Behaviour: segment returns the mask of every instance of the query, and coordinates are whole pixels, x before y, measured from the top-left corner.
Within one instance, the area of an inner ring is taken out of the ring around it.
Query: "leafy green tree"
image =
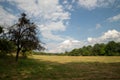
[[[119,41],[116,45],[116,55],[118,56],[119,55],[120,57],[120,43]]]
[[[0,39],[0,54],[3,55],[10,54],[10,53],[15,51],[15,45],[13,44],[14,43],[10,41],[5,39]]]
[[[90,45],[86,46],[86,51],[87,49],[86,55],[90,56],[91,54],[92,56],[92,47],[93,46]]]
[[[26,14],[24,13],[22,13],[21,16],[21,18],[19,18],[18,23],[15,24],[10,28],[9,33],[11,40],[12,41],[13,41],[16,46],[17,49],[16,52],[17,50],[16,55],[16,61],[18,61],[19,53],[22,49],[29,50],[33,50],[37,49],[40,50],[44,49],[41,45],[41,41],[38,39],[36,29],[37,31],[37,27],[34,23],[30,22],[30,20],[26,18]]]
[[[82,54],[83,56],[87,56],[90,55],[89,48],[90,47],[84,46],[82,48]]]
[[[7,39],[5,39],[2,37],[0,37],[0,55],[7,55],[9,52],[9,54],[15,50],[15,47],[13,43]],[[0,26],[0,34],[4,32],[3,27]],[[0,36],[4,36],[2,35],[0,35]]]
[[[120,43],[117,43],[113,41],[111,41],[106,45],[106,49],[105,50],[107,55],[111,56],[115,55],[119,55],[120,53]]]
[[[101,56],[105,55],[105,49],[106,45],[103,43],[101,44],[100,45],[100,51],[99,55]]]
[[[99,56],[105,55],[105,44],[95,44],[93,47],[92,51],[93,55],[101,55]]]
[[[79,56],[80,54],[78,49],[73,49],[70,53],[69,55],[74,56]]]
[[[115,45],[116,45],[114,41],[110,41],[106,46],[105,51],[106,51],[106,55],[111,56],[112,56],[114,51],[115,51]]]
[[[84,52],[82,48],[79,48],[78,51],[80,56],[81,56],[85,53],[82,52]]]
[[[99,44],[96,44],[93,46],[92,53],[95,57],[100,51],[100,49]]]

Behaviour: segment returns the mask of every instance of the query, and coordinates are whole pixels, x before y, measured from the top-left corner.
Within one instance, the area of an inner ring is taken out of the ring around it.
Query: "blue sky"
[[[79,48],[83,46],[89,45],[93,45],[97,43],[106,43],[109,41],[113,40],[117,42],[120,42],[120,0],[0,0],[0,24],[3,25],[11,25],[17,22],[17,20],[20,16],[20,13],[25,12],[27,15],[28,13],[28,18],[29,18],[38,25],[38,29],[41,33],[42,34],[38,34],[40,39],[45,43],[47,44],[43,45],[47,48],[46,52],[54,52],[52,53],[60,52],[69,51],[75,48]]]

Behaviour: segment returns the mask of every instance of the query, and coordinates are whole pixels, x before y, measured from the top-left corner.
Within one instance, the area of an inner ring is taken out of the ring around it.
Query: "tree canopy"
[[[120,56],[120,42],[117,42],[111,41],[106,44],[102,44],[104,43],[98,44],[98,43],[93,46],[88,45],[90,46],[85,46],[81,48],[75,49],[74,49],[71,51],[66,53],[66,55],[75,56],[80,56],[78,55],[87,56]]]
[[[36,25],[32,22],[25,16],[28,16],[24,13],[22,13],[20,18],[19,18],[17,23],[10,27],[9,34],[10,41],[14,42],[14,44],[15,44],[17,49],[16,56],[16,61],[18,61],[19,52],[24,49],[25,50],[33,50],[37,49],[40,50],[45,49],[41,46],[41,42],[37,36],[37,31],[36,33],[37,28],[37,25]]]

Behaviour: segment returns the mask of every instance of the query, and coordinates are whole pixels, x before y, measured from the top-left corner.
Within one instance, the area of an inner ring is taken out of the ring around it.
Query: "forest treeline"
[[[53,53],[39,52],[33,52],[33,54],[40,55],[49,55],[50,57],[50,55],[65,56],[120,56],[120,42],[110,41],[106,44],[102,43],[99,43],[98,45],[98,43],[92,46],[91,45],[85,46],[81,47],[83,48],[77,48],[76,50],[76,48],[71,51],[67,52],[69,51],[65,51],[64,53]]]
[[[90,45],[82,47],[83,48],[73,49],[73,50],[69,52],[65,52],[65,55],[74,56],[120,56],[120,42],[117,42],[111,41],[106,44],[103,43],[99,44],[98,43],[93,46]]]

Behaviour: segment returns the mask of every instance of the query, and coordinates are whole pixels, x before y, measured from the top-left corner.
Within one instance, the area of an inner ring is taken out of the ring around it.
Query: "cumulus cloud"
[[[55,1],[51,0],[36,0],[38,1],[34,0],[5,0],[8,1],[11,5],[16,6],[17,6],[18,9],[25,12],[38,19],[41,18],[45,19],[43,20],[49,19],[53,19],[53,18],[57,20],[58,20],[59,17],[59,20],[68,19],[69,19],[69,15],[70,15],[68,12],[64,11],[63,6],[59,4],[59,0],[53,0]]]
[[[87,9],[90,10],[94,9],[98,7],[105,7],[110,5],[114,3],[116,1],[114,0],[78,0],[78,4],[81,5],[79,6]]]
[[[37,24],[38,26],[39,24],[39,28],[43,37],[47,39],[53,40],[57,41],[62,40],[64,39],[59,35],[57,35],[53,34],[53,31],[65,31],[66,28],[67,20],[71,19],[70,18],[70,14],[69,12],[64,10],[63,5],[62,6],[59,2],[59,0],[5,0],[8,4],[9,2],[9,5],[15,6],[16,9],[22,12],[23,12],[27,13],[29,17],[33,19],[33,22],[34,20]],[[12,21],[15,17],[11,14],[6,11],[6,8],[2,9],[4,8],[0,7],[0,19],[4,21],[1,21],[1,23],[6,22],[8,22],[8,18],[9,19]],[[9,15],[7,19],[3,18],[7,15]],[[10,10],[13,8],[9,8]],[[7,6],[2,5],[5,7]],[[3,1],[0,2],[4,2],[3,0]],[[65,1],[64,3],[66,3]]]
[[[44,38],[52,40],[59,41],[64,40],[64,38],[63,38],[59,35],[55,35],[51,32],[56,31],[65,31],[66,27],[63,23],[64,22],[58,21],[60,22],[50,22],[49,24],[41,25],[39,26],[41,30],[41,34],[45,37]]]
[[[95,38],[89,37],[87,41],[88,41],[88,44],[95,45],[93,44],[100,43],[105,43],[109,41],[113,41],[120,42],[120,32],[116,30],[112,29],[114,30],[109,30],[106,32],[101,36],[97,38]]]
[[[54,48],[49,50],[49,52],[56,53],[62,52],[69,51],[75,48],[79,48],[83,46],[84,44],[84,43],[78,40],[74,40],[68,39],[69,40],[64,40],[64,41],[60,43],[56,46],[56,44],[52,45],[54,44],[51,45],[55,47]]]
[[[97,0],[79,0],[79,5],[82,7],[84,7],[88,9],[94,9],[97,5]]]
[[[119,42],[120,40],[120,32],[119,32],[116,30],[108,30],[108,32],[104,33],[104,35],[100,38],[104,41],[105,40],[111,41],[112,40]]]
[[[66,12],[55,12],[51,14],[50,14],[47,16],[46,17],[47,19],[51,19],[53,21],[59,21],[63,20],[70,19],[69,15],[70,17],[70,13]]]
[[[76,48],[80,48],[84,46],[91,45],[93,45],[97,43],[106,43],[110,41],[113,41],[120,42],[120,32],[116,30],[112,29],[114,30],[109,30],[101,35],[101,36],[96,38],[90,37],[88,37],[88,39],[84,41],[77,40],[73,39],[67,39],[62,42],[58,44],[51,43],[49,43],[53,45],[48,45],[48,47],[51,46],[53,47],[49,50],[47,51],[49,52],[56,53],[60,52],[71,51],[71,50]]]
[[[60,22],[52,22],[48,23],[45,25],[41,25],[41,27],[40,27],[42,31],[46,30],[46,31],[50,30],[57,31],[55,30],[64,31],[66,28],[63,23],[64,22],[58,21]]]
[[[116,15],[107,19],[109,22],[113,22],[118,21],[120,20],[120,14]]]

